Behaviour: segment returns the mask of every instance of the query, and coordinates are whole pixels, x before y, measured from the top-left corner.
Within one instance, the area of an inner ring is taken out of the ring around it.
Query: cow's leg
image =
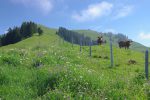
[[[129,46],[127,46],[127,49],[129,49]]]

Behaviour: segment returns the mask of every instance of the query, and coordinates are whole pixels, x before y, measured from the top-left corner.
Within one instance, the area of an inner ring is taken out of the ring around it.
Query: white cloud
[[[132,12],[134,7],[132,6],[126,5],[128,6],[125,6],[121,8],[116,11],[116,15],[115,15],[114,19],[117,19],[125,17],[129,15],[130,13],[131,15],[131,11]]]
[[[142,39],[150,39],[150,33],[147,33],[147,34],[143,32],[142,32],[139,34],[139,38]]]
[[[39,10],[45,14],[47,14],[51,11],[53,7],[52,2],[52,0],[10,0],[15,3],[22,4],[27,7],[32,7],[38,10]]]
[[[78,13],[72,15],[72,19],[73,18],[78,21],[82,22],[96,19],[97,18],[107,15],[110,13],[113,7],[113,4],[109,3],[104,1],[104,2],[99,3],[95,4],[93,4],[89,5],[87,9],[83,10]]]

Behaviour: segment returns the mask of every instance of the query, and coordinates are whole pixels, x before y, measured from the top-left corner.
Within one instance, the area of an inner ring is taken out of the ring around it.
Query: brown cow
[[[97,40],[97,42],[99,45],[103,45],[101,44],[108,42],[105,40],[103,40],[103,36],[99,36]]]
[[[118,42],[120,48],[124,48],[123,47],[126,49],[129,49],[130,46],[133,41],[129,40],[124,40],[126,41],[122,41]]]

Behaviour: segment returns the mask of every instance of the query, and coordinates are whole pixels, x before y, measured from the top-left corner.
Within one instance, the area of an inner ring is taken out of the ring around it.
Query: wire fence
[[[103,46],[99,52],[103,54],[99,56],[94,55],[94,51],[95,51],[93,48],[93,43],[91,38],[89,44],[89,49],[85,48],[84,47],[82,41],[82,39],[80,39],[79,50],[79,52],[89,52],[88,56],[89,54],[89,57],[93,58],[92,57],[102,58],[103,57],[105,59],[109,59],[110,57],[109,66],[112,67],[117,67],[121,65],[121,63],[125,63],[120,60],[120,59],[124,58],[122,56],[125,54],[129,56],[130,57],[130,56],[132,53],[132,51],[131,50],[127,50],[125,51],[129,51],[124,53],[120,51],[123,49],[117,51],[114,55],[113,46],[113,44],[111,36],[110,35],[109,41],[109,45],[110,45],[109,49],[110,55],[106,54],[108,55],[104,54]],[[144,59],[145,57],[144,61],[145,63],[143,67],[145,69],[145,73],[144,71],[146,79],[148,79],[149,74],[148,76],[149,71],[148,66],[149,65],[148,58],[149,53],[147,49],[145,52]],[[136,64],[137,62],[135,59],[136,59],[135,55],[134,57],[131,57],[131,59],[129,58],[126,58],[125,61],[127,65]],[[74,41],[72,36],[72,40],[71,44],[73,48],[74,46]],[[127,71],[127,66],[126,68],[125,66],[124,70]],[[64,39],[62,39],[63,41],[64,44]],[[143,62],[139,62],[140,63],[141,63]],[[128,69],[129,70],[130,70],[130,68]],[[140,64],[142,65],[144,64]],[[129,73],[131,72],[127,72]]]

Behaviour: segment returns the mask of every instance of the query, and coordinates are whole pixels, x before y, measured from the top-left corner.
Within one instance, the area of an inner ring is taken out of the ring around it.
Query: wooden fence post
[[[145,74],[147,81],[148,79],[148,53],[149,55],[148,50],[146,50],[145,55]]]
[[[92,55],[92,46],[91,48],[92,44],[92,41],[90,39],[89,48],[89,52],[90,58]]]
[[[80,37],[80,52],[82,52],[82,39]]]
[[[62,41],[63,39],[63,45],[65,40],[63,36]]]
[[[72,46],[73,48],[73,35],[71,39]]]
[[[113,54],[112,41],[112,36],[110,36],[110,54],[111,60],[110,58],[111,62],[111,67],[113,67]]]
[[[60,45],[63,41],[62,42],[62,38],[63,37],[59,36],[59,43]]]

